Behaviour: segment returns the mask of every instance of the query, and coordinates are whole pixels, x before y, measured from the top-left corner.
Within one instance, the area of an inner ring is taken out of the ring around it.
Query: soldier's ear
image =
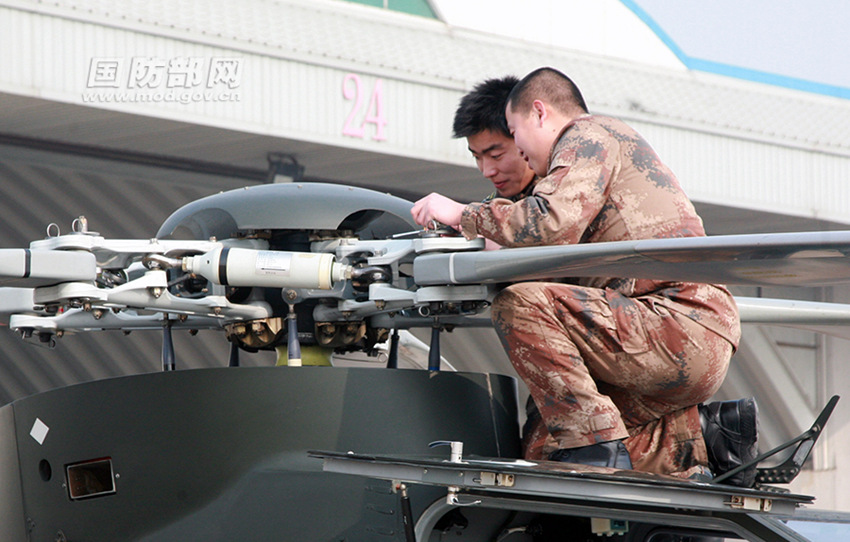
[[[540,100],[535,100],[532,104],[531,112],[535,120],[538,127],[542,127],[544,122],[548,119],[549,115],[548,109],[545,103]]]

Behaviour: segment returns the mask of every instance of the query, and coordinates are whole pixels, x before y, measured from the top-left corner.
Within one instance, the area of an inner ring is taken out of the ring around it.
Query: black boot
[[[698,406],[703,437],[708,451],[709,465],[715,476],[721,475],[754,459],[757,455],[758,421],[758,409],[754,398],[746,398],[735,401],[715,402]],[[753,466],[720,483],[742,487],[753,487],[757,466]]]
[[[632,466],[629,454],[625,446],[621,440],[614,440],[576,448],[556,450],[549,455],[549,460],[567,462],[602,467],[607,467],[632,470]]]

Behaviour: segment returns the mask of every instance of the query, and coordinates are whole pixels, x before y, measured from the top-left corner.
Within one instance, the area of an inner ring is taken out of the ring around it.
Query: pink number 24
[[[372,137],[373,140],[380,141],[386,140],[384,133],[384,127],[387,123],[383,109],[383,92],[381,79],[376,80],[368,105],[365,111],[365,116],[359,126],[356,125],[364,100],[364,94],[362,90],[362,80],[358,75],[351,73],[345,75],[343,82],[343,95],[346,100],[354,100],[354,105],[347,117],[343,129],[343,135],[364,139],[366,124],[375,124],[375,133]],[[353,88],[349,83],[349,81],[353,82]]]

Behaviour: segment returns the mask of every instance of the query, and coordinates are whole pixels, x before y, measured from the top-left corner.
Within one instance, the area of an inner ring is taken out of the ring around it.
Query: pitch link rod
[[[142,264],[148,269],[162,269],[181,268],[183,264],[183,260],[181,259],[168,257],[160,254],[150,254],[142,258]]]

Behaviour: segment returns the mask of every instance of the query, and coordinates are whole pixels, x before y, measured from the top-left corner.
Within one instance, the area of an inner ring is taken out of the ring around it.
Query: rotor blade
[[[846,326],[850,325],[850,304],[805,301],[782,299],[742,297],[736,296],[735,300],[738,306],[741,321],[747,323],[783,324],[794,325],[839,325]]]
[[[17,249],[0,249],[0,285],[19,287],[40,287],[65,282],[76,282],[95,281],[97,274],[95,257],[92,253],[72,251]]]
[[[765,324],[796,328],[850,340],[850,304],[805,301],[782,299],[739,297],[735,297],[742,323]]]
[[[8,323],[10,315],[18,313],[28,313],[33,311],[34,305],[33,295],[35,291],[31,288],[22,288],[0,287],[0,323]]]
[[[738,235],[661,239],[519,248],[465,253],[424,254],[414,259],[414,279],[420,285],[486,283],[574,277],[614,277],[747,285],[824,285],[850,281],[850,231]]]

